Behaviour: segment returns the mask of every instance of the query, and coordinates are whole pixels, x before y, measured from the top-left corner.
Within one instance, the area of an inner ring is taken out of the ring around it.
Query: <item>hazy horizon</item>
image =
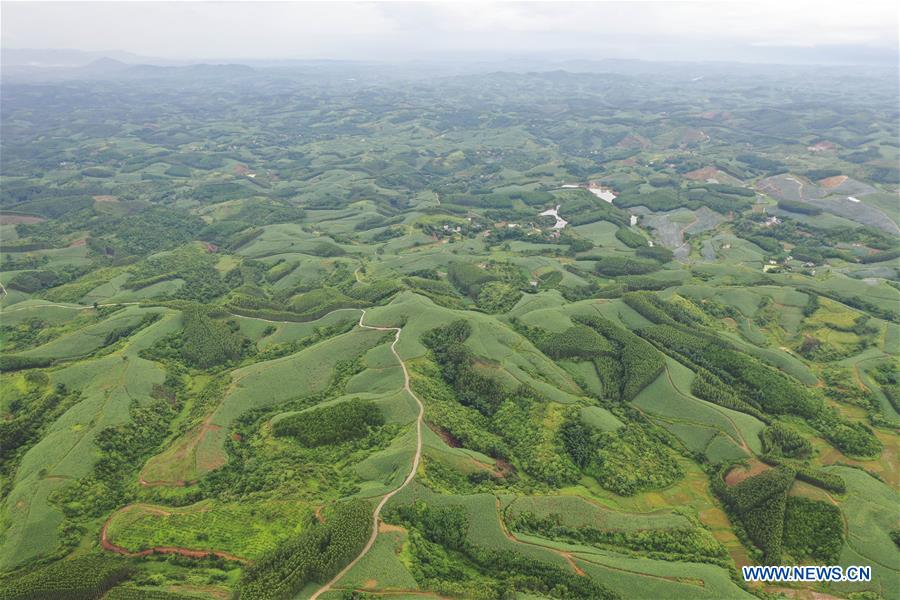
[[[776,63],[896,63],[898,58],[898,14],[892,3],[766,2],[706,2],[480,3],[318,3],[262,2],[202,3],[2,2],[3,50],[71,50],[103,54],[124,53],[175,61],[344,60],[374,60],[392,62],[412,60],[481,60],[536,57],[548,60],[633,59],[663,61],[723,61]]]

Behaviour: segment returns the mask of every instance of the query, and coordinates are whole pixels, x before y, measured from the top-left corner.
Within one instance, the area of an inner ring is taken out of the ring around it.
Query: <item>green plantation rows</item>
[[[57,598],[61,600],[93,600],[131,574],[132,568],[128,561],[118,557],[106,555],[90,555],[70,560],[58,562],[48,566],[37,568],[32,572],[14,581],[0,581],[0,597],[4,600],[45,600],[49,598]]]
[[[297,536],[284,542],[258,560],[244,571],[237,587],[238,598],[265,600],[270,599],[285,600],[292,597],[309,582],[324,583],[359,553],[368,538],[371,525],[371,508],[367,502],[354,500],[338,504],[323,523],[313,525]]]

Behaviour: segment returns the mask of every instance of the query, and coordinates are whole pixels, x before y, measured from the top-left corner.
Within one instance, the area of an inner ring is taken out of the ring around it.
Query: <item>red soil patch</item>
[[[82,247],[86,245],[87,238],[82,238],[71,242],[68,246],[68,247],[73,248],[78,247]]]
[[[219,248],[216,244],[208,243],[210,242],[206,242],[204,243],[205,247],[205,250],[209,253],[217,253],[219,249]]]
[[[236,164],[233,169],[236,175],[245,175],[250,172],[249,168],[245,165],[241,164]]]
[[[714,167],[706,167],[704,168],[698,169],[684,174],[684,177],[691,180],[700,181],[705,181],[712,178],[713,179],[718,177],[719,173],[718,169]]]
[[[22,215],[4,214],[0,214],[0,225],[15,224],[33,224],[42,222],[46,219],[36,216]]]
[[[505,477],[510,474],[514,472],[515,469],[513,465],[504,459],[502,458],[496,458],[495,461],[498,470],[496,474],[501,477]]]
[[[432,423],[427,423],[428,427],[446,443],[449,447],[456,448],[462,447],[462,443],[446,430]]]
[[[572,557],[571,553],[565,552],[561,552],[561,554],[573,569],[577,575],[584,577],[586,574],[575,562]]]
[[[118,197],[113,195],[97,195],[92,198],[97,202],[104,202],[109,203],[114,202],[118,202]]]
[[[396,525],[389,524],[384,522],[380,522],[378,529],[379,533],[400,532],[405,532],[406,530],[404,527]]]
[[[832,189],[844,183],[848,178],[847,176],[843,175],[839,175],[820,180],[818,183],[821,187],[828,189]]]
[[[770,466],[756,459],[751,459],[747,468],[740,466],[736,466],[727,473],[725,477],[725,483],[729,486],[733,486],[743,481],[770,469]]]

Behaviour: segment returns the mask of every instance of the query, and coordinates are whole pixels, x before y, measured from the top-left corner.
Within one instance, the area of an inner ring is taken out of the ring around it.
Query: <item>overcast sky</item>
[[[511,3],[467,2],[421,3],[164,2],[2,2],[2,46],[8,48],[60,48],[90,50],[122,50],[148,56],[189,59],[251,59],[294,58],[379,59],[477,57],[505,54],[538,54],[561,58],[621,58],[707,60],[776,60],[782,56],[813,56],[854,62],[854,57],[878,56],[896,60],[898,49],[898,10],[895,2],[875,0],[758,0],[751,2],[721,0],[705,2],[533,2]]]

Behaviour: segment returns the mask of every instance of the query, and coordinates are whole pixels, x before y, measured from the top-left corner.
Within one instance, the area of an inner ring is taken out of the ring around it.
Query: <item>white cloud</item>
[[[103,49],[120,49],[147,55],[196,58],[422,57],[432,52],[510,51],[568,51],[606,49],[611,53],[636,52],[646,48],[683,46],[701,49],[719,45],[816,47],[825,45],[897,48],[898,13],[893,2],[871,1],[761,0],[754,2],[724,0],[700,2],[665,1],[645,2],[525,2],[354,3],[234,2],[212,3],[166,2],[2,2],[2,34],[4,47]]]

